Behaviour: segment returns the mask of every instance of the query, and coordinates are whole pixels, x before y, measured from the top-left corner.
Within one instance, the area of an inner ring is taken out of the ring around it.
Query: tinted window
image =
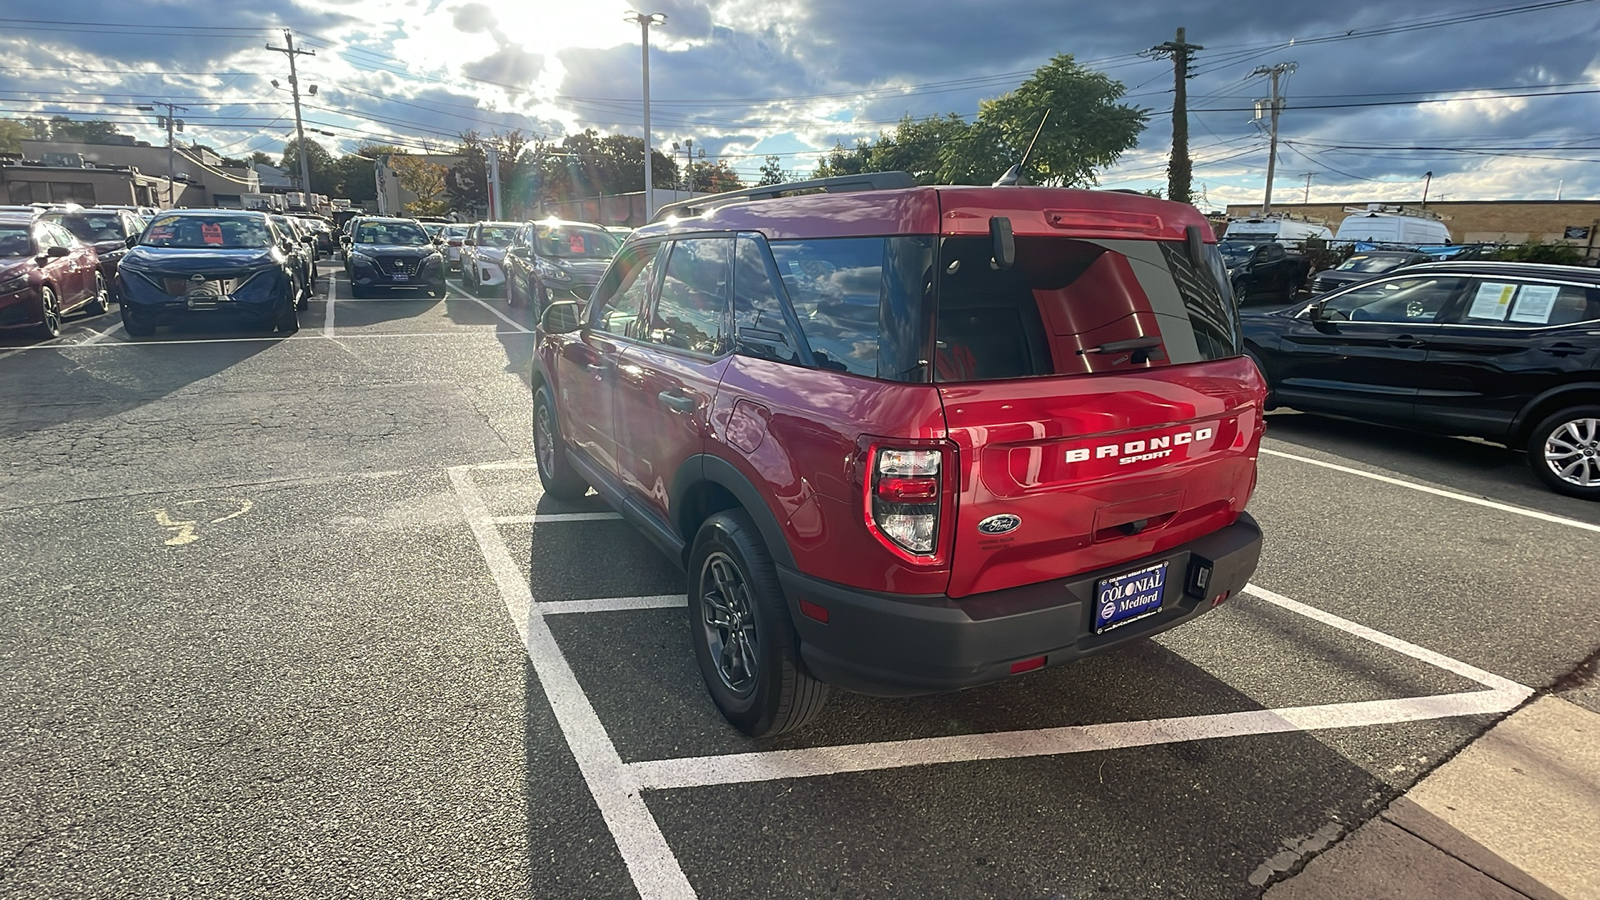
[[[1346,260],[1337,267],[1338,270],[1373,274],[1387,272],[1408,262],[1408,258],[1403,256],[1379,256],[1355,255]]]
[[[768,267],[767,255],[760,241],[747,237],[740,237],[737,242],[734,281],[734,306],[737,353],[787,363],[798,364],[802,362],[799,347]]]
[[[516,230],[516,226],[480,226],[476,239],[476,246],[482,246],[498,248],[507,246],[512,239]]]
[[[1222,259],[1212,246],[1197,266],[1181,242],[1095,240],[1038,237],[1016,237],[1016,264],[1008,271],[994,268],[989,237],[945,238],[939,256],[939,290],[935,325],[934,379],[946,382],[1030,377],[1198,362],[1240,355],[1238,316],[1218,277]]]
[[[716,355],[723,349],[728,317],[733,240],[727,237],[677,240],[671,247],[658,299],[653,310],[646,339],[653,343],[701,354]]]
[[[91,243],[124,239],[125,235],[123,220],[117,213],[87,213],[51,219],[64,225],[72,234],[81,240]]]
[[[270,247],[273,243],[272,233],[268,222],[264,217],[219,215],[213,216],[188,214],[184,215],[158,215],[153,219],[140,240],[141,244],[161,248],[253,249]]]
[[[33,255],[33,243],[27,226],[22,224],[0,224],[0,257],[25,257]]]
[[[1600,289],[1580,286],[1506,281],[1486,280],[1474,283],[1450,318],[1454,322],[1477,325],[1501,325],[1513,327],[1532,328],[1569,324],[1600,319]]]
[[[355,243],[365,244],[413,246],[430,243],[429,239],[421,227],[415,224],[399,222],[389,223],[362,223],[358,226],[354,239]]]
[[[1324,309],[1330,320],[1431,323],[1437,321],[1444,309],[1463,288],[1466,279],[1456,277],[1398,277],[1367,284],[1330,298]]]
[[[878,375],[879,313],[883,289],[885,238],[851,238],[807,241],[778,241],[770,244],[782,282],[818,366],[868,376]]]
[[[631,247],[607,272],[592,299],[591,327],[599,331],[636,338],[638,320],[649,294],[654,277],[657,244]]]

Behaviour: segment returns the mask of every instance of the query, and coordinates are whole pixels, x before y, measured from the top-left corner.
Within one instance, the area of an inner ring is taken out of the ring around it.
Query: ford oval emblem
[[[1006,534],[1016,530],[1020,525],[1022,520],[1019,516],[1012,514],[1000,514],[986,518],[978,523],[977,527],[980,532],[986,535],[995,536]]]

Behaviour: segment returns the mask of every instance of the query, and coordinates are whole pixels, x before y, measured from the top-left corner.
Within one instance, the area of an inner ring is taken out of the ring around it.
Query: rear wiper
[[[1111,342],[1090,348],[1077,350],[1078,355],[1084,355],[1089,353],[1106,354],[1113,354],[1131,351],[1152,350],[1162,346],[1162,339],[1158,336],[1146,336],[1124,340]]]

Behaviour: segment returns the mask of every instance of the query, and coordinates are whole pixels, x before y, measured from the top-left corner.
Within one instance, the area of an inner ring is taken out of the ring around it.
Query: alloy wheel
[[[59,301],[54,291],[48,287],[43,287],[41,291],[41,303],[42,319],[40,327],[42,332],[51,337],[59,335],[61,323],[61,314]]]
[[[554,452],[555,437],[551,419],[552,413],[548,404],[541,403],[537,405],[535,428],[535,449],[542,476],[554,472],[555,463]]]
[[[1545,437],[1543,453],[1546,464],[1558,479],[1572,485],[1587,488],[1600,486],[1600,418],[1578,418],[1559,424]]]
[[[704,630],[712,662],[723,684],[736,694],[744,695],[753,691],[756,685],[760,646],[753,606],[748,585],[738,564],[730,555],[719,550],[708,555],[702,566],[700,576],[700,595],[703,614],[701,625]]]

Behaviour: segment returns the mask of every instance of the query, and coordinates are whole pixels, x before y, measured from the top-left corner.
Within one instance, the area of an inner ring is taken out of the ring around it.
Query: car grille
[[[416,275],[419,268],[420,260],[399,258],[391,258],[386,261],[388,271],[397,274]]]
[[[222,296],[233,294],[245,280],[237,278],[217,279],[206,279],[202,281],[195,281],[190,278],[167,278],[162,281],[165,292],[172,296],[183,297],[192,294],[205,294]]]

